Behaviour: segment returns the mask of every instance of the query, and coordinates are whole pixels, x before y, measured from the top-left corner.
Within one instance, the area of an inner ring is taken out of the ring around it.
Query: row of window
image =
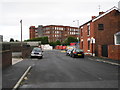
[[[104,30],[104,24],[98,24],[98,30]],[[90,35],[90,25],[87,25],[87,35]],[[81,27],[81,36],[83,36],[83,29]]]
[[[49,29],[54,30],[65,30],[65,28],[61,27],[55,27],[49,28],[51,27],[47,27],[43,29],[45,30],[43,31],[47,30],[51,30]],[[72,28],[67,28],[67,30],[72,31],[78,31],[78,29]]]
[[[90,40],[88,40],[88,50],[90,50]],[[83,50],[83,40],[81,43],[81,47]]]
[[[57,34],[61,34],[63,32],[59,31],[53,31],[53,33]],[[75,35],[77,33],[75,32],[68,32],[68,34]],[[50,31],[47,31],[44,33],[49,34],[50,34]]]

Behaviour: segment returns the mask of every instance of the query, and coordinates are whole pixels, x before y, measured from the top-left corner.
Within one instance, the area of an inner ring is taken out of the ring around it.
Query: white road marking
[[[26,70],[22,76],[13,88],[12,90],[16,90],[19,86],[20,84],[23,80],[32,67],[33,66],[29,66],[27,70]]]

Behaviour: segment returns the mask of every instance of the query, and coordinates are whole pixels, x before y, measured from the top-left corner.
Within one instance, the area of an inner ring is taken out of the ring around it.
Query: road
[[[100,62],[97,62],[93,60],[89,60],[94,58],[85,56],[85,58],[72,58],[68,56],[66,56],[64,52],[61,52],[57,50],[52,50],[54,51],[46,51],[45,50],[43,59],[37,60],[39,59],[32,59],[34,62],[33,67],[29,73],[28,74],[26,78],[22,83],[22,84],[19,89],[22,88],[118,88],[118,66],[113,65]]]

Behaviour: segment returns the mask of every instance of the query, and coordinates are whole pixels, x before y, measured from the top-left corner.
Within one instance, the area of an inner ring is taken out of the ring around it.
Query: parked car
[[[77,47],[74,46],[67,46],[66,49],[66,51],[70,49],[73,49]]]
[[[31,59],[33,57],[37,57],[41,59],[42,57],[43,59],[43,52],[41,48],[40,47],[37,47],[33,48],[33,49],[31,53]]]
[[[73,49],[67,49],[66,54],[66,56],[70,56],[71,52]]]
[[[84,58],[84,51],[82,49],[78,49],[76,48],[72,50],[70,54],[70,56],[74,58],[75,57],[80,57]]]

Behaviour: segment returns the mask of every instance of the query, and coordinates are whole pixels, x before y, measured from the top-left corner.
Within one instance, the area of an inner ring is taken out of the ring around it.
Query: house
[[[116,7],[114,7],[110,9],[105,12],[99,12],[99,16],[92,16],[92,19],[89,21],[80,26],[80,48],[84,50],[85,54],[87,54],[95,56],[99,56],[101,52],[101,56],[106,57],[108,57],[108,52],[109,54],[108,47],[110,45],[114,45],[115,43],[114,35],[119,32],[120,32],[120,12],[118,8]]]

